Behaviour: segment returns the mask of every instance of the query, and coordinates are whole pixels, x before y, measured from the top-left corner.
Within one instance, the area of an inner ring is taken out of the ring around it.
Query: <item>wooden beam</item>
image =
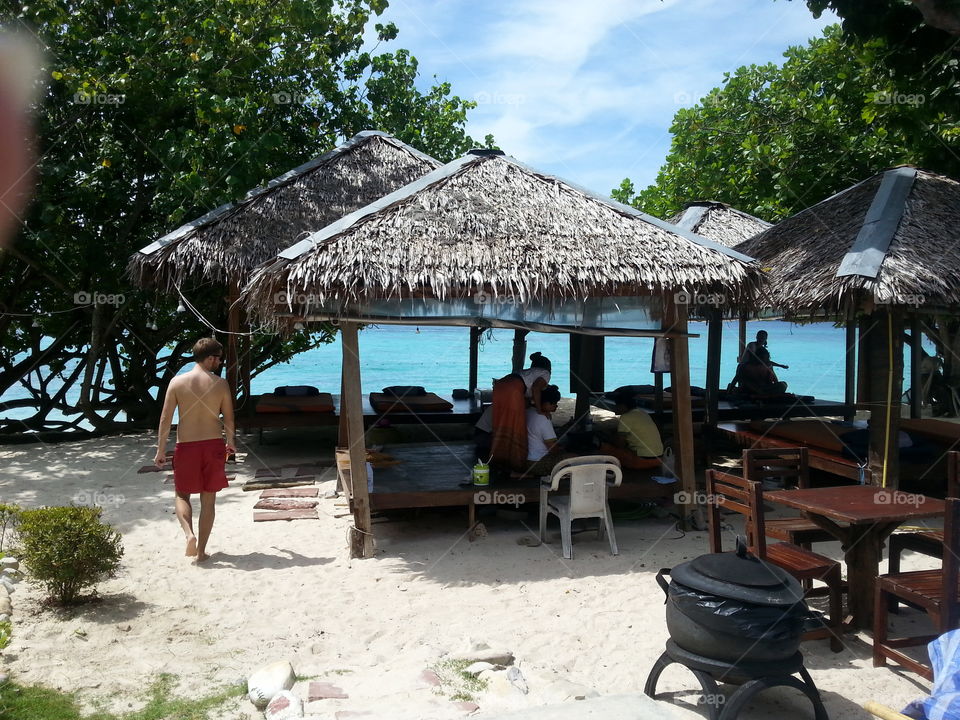
[[[911,337],[910,352],[911,361],[910,384],[911,393],[910,412],[911,418],[921,418],[924,399],[921,376],[922,352],[922,323],[919,314],[911,313],[910,317]]]
[[[529,332],[528,330],[516,329],[514,335],[512,361],[512,372],[518,372],[523,370],[526,362],[527,350],[526,336]]]
[[[237,338],[240,331],[240,316],[241,310],[238,302],[239,296],[239,288],[237,282],[231,278],[229,285],[227,328],[228,332],[225,349],[226,361],[226,377],[232,398],[237,398],[239,371],[237,345]]]
[[[350,552],[352,558],[368,558],[373,556],[374,548],[366,469],[366,453],[362,412],[362,400],[358,332],[357,323],[346,322],[341,324],[341,337],[343,356],[343,390],[341,398],[341,413],[347,414],[347,426],[349,443],[350,473],[353,501],[354,524],[350,532]]]
[[[847,313],[845,332],[845,389],[844,402],[851,410],[844,416],[845,420],[850,421],[854,419],[854,407],[856,402],[857,376],[857,352],[858,348],[857,337],[857,324],[856,307],[851,303]]]
[[[902,316],[894,309],[876,309],[870,317],[861,338],[861,350],[865,356],[864,366],[866,370],[870,416],[869,447],[869,482],[890,489],[897,489],[899,479],[899,431],[903,372]]]
[[[718,406],[721,377],[722,343],[723,319],[720,310],[711,310],[708,319],[708,335],[706,369],[705,425],[709,428],[713,428],[717,425]]]
[[[471,327],[469,338],[469,367],[468,388],[472,394],[478,388],[478,356],[480,339],[483,332],[482,328],[475,327]]]
[[[695,471],[689,364],[689,349],[687,336],[683,335],[670,339],[670,358],[672,393],[673,423],[673,445],[675,460],[675,470],[686,496],[692,500],[681,508],[683,526],[687,525],[691,515],[697,509],[693,501],[697,494]],[[668,295],[664,299],[666,328],[681,333],[687,333],[688,311],[687,305],[675,303],[673,297]]]

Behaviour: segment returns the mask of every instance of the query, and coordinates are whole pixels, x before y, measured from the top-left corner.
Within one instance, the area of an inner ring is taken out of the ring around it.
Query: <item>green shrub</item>
[[[21,511],[19,507],[15,505],[5,504],[0,503],[0,554],[2,554],[5,541],[15,531]]]
[[[12,624],[8,621],[2,621],[0,624],[0,650],[4,649],[9,645],[12,634]]]
[[[119,566],[123,551],[120,533],[100,520],[101,507],[47,507],[21,511],[18,529],[18,552],[31,581],[44,586],[50,600],[63,605],[74,604],[81,600],[81,592],[106,578],[114,576]]]

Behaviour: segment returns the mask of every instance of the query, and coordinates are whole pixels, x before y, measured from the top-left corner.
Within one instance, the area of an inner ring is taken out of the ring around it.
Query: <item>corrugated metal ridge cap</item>
[[[622,214],[640,219],[702,247],[714,250],[741,262],[752,263],[754,259],[680,227],[671,224],[563,179],[541,172],[508,155],[479,156],[467,154],[415,181],[316,232],[280,253],[279,257],[292,260],[302,255],[315,246],[347,230],[353,225],[367,217],[405,200],[434,184],[451,177],[473,163],[500,161],[511,163],[525,172],[546,181],[561,184],[589,199],[607,206]]]
[[[918,170],[913,167],[898,167],[884,172],[879,188],[873,198],[854,242],[843,258],[837,271],[836,277],[859,276],[876,280],[906,208],[906,201],[912,189]]]
[[[678,227],[695,232],[698,225],[705,217],[710,206],[708,203],[689,203],[683,211],[680,218],[675,224]]]
[[[289,184],[298,178],[326,164],[375,137],[379,138],[396,147],[431,165],[435,168],[442,166],[439,161],[387,133],[377,130],[364,130],[332,149],[271,180],[267,183],[248,191],[241,200],[224,204],[200,217],[188,222],[139,250],[140,254],[149,255],[226,215],[232,210],[240,208],[254,199],[283,185]]]

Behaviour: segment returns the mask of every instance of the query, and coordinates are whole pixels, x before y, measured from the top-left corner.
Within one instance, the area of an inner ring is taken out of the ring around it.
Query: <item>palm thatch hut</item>
[[[684,210],[670,218],[668,222],[731,248],[735,247],[746,240],[771,227],[770,223],[718,201],[695,201],[687,204]]]
[[[244,293],[249,312],[261,322],[287,332],[295,322],[338,320],[342,331],[344,359],[344,400],[352,467],[363,467],[364,456],[356,327],[365,322],[497,327],[599,336],[622,335],[672,338],[672,371],[675,394],[674,432],[680,478],[688,490],[694,489],[687,332],[687,306],[675,298],[680,292],[716,294],[733,304],[752,308],[762,279],[759,265],[740,253],[526,166],[495,151],[474,151],[300,241],[254,273]],[[369,510],[364,483],[354,483],[356,529],[354,554],[368,554]]]
[[[953,179],[912,167],[896,167],[869,178],[789,218],[737,246],[738,250],[756,257],[768,273],[771,293],[767,303],[788,318],[846,321],[848,334],[847,367],[847,400],[854,402],[857,351],[859,355],[859,402],[871,410],[870,467],[872,482],[895,488],[899,476],[897,439],[903,378],[902,337],[905,322],[912,326],[912,413],[919,418],[921,397],[919,380],[923,318],[938,313],[955,314],[960,301],[960,183]],[[854,333],[859,322],[859,340]]]
[[[224,205],[174,230],[134,254],[128,263],[128,274],[136,284],[145,287],[153,286],[170,293],[179,293],[187,282],[210,282],[230,288],[230,310],[235,311],[239,289],[248,281],[250,272],[298,239],[325,226],[439,167],[441,163],[386,133],[375,131],[364,131],[337,147],[251,191],[240,201]],[[228,337],[228,377],[236,390],[237,370],[234,334]],[[239,330],[238,312],[231,312],[231,332]]]
[[[718,201],[694,201],[687,204],[681,212],[667,220],[673,224],[731,248],[770,228],[770,223]],[[717,422],[719,393],[721,381],[722,315],[718,307],[708,312],[708,338],[706,384],[705,422],[709,428]],[[741,354],[746,345],[746,319],[741,313],[739,319],[739,346]],[[660,391],[661,377],[657,375],[658,397]]]

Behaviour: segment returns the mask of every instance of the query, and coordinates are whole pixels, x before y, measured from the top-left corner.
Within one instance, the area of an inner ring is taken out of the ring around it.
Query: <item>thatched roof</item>
[[[667,220],[673,224],[732,248],[751,237],[771,227],[770,223],[736,209],[724,203],[713,201],[695,201],[687,204],[683,211]]]
[[[127,270],[135,283],[142,285],[155,285],[169,289],[188,278],[209,280],[222,284],[234,279],[242,288],[251,270],[301,238],[356,210],[439,167],[441,163],[391,136],[377,131],[364,131],[345,143],[250,192],[241,201],[225,205],[171,232],[132,256]]]
[[[785,220],[736,247],[756,258],[768,272],[772,306],[791,316],[840,315],[850,303],[859,308],[863,301],[902,306],[952,306],[960,303],[960,184],[956,180],[915,168],[901,167],[873,176]]]
[[[303,300],[317,307],[384,299],[426,297],[444,300],[469,297],[480,291],[522,305],[532,301],[544,303],[595,296],[638,296],[685,290],[721,294],[730,302],[751,305],[762,274],[757,263],[733,250],[554,177],[538,172],[505,155],[473,152],[316,233],[287,250],[255,273],[244,295],[252,312],[267,324],[276,319],[278,293],[285,293],[289,311],[302,317],[310,313]]]

